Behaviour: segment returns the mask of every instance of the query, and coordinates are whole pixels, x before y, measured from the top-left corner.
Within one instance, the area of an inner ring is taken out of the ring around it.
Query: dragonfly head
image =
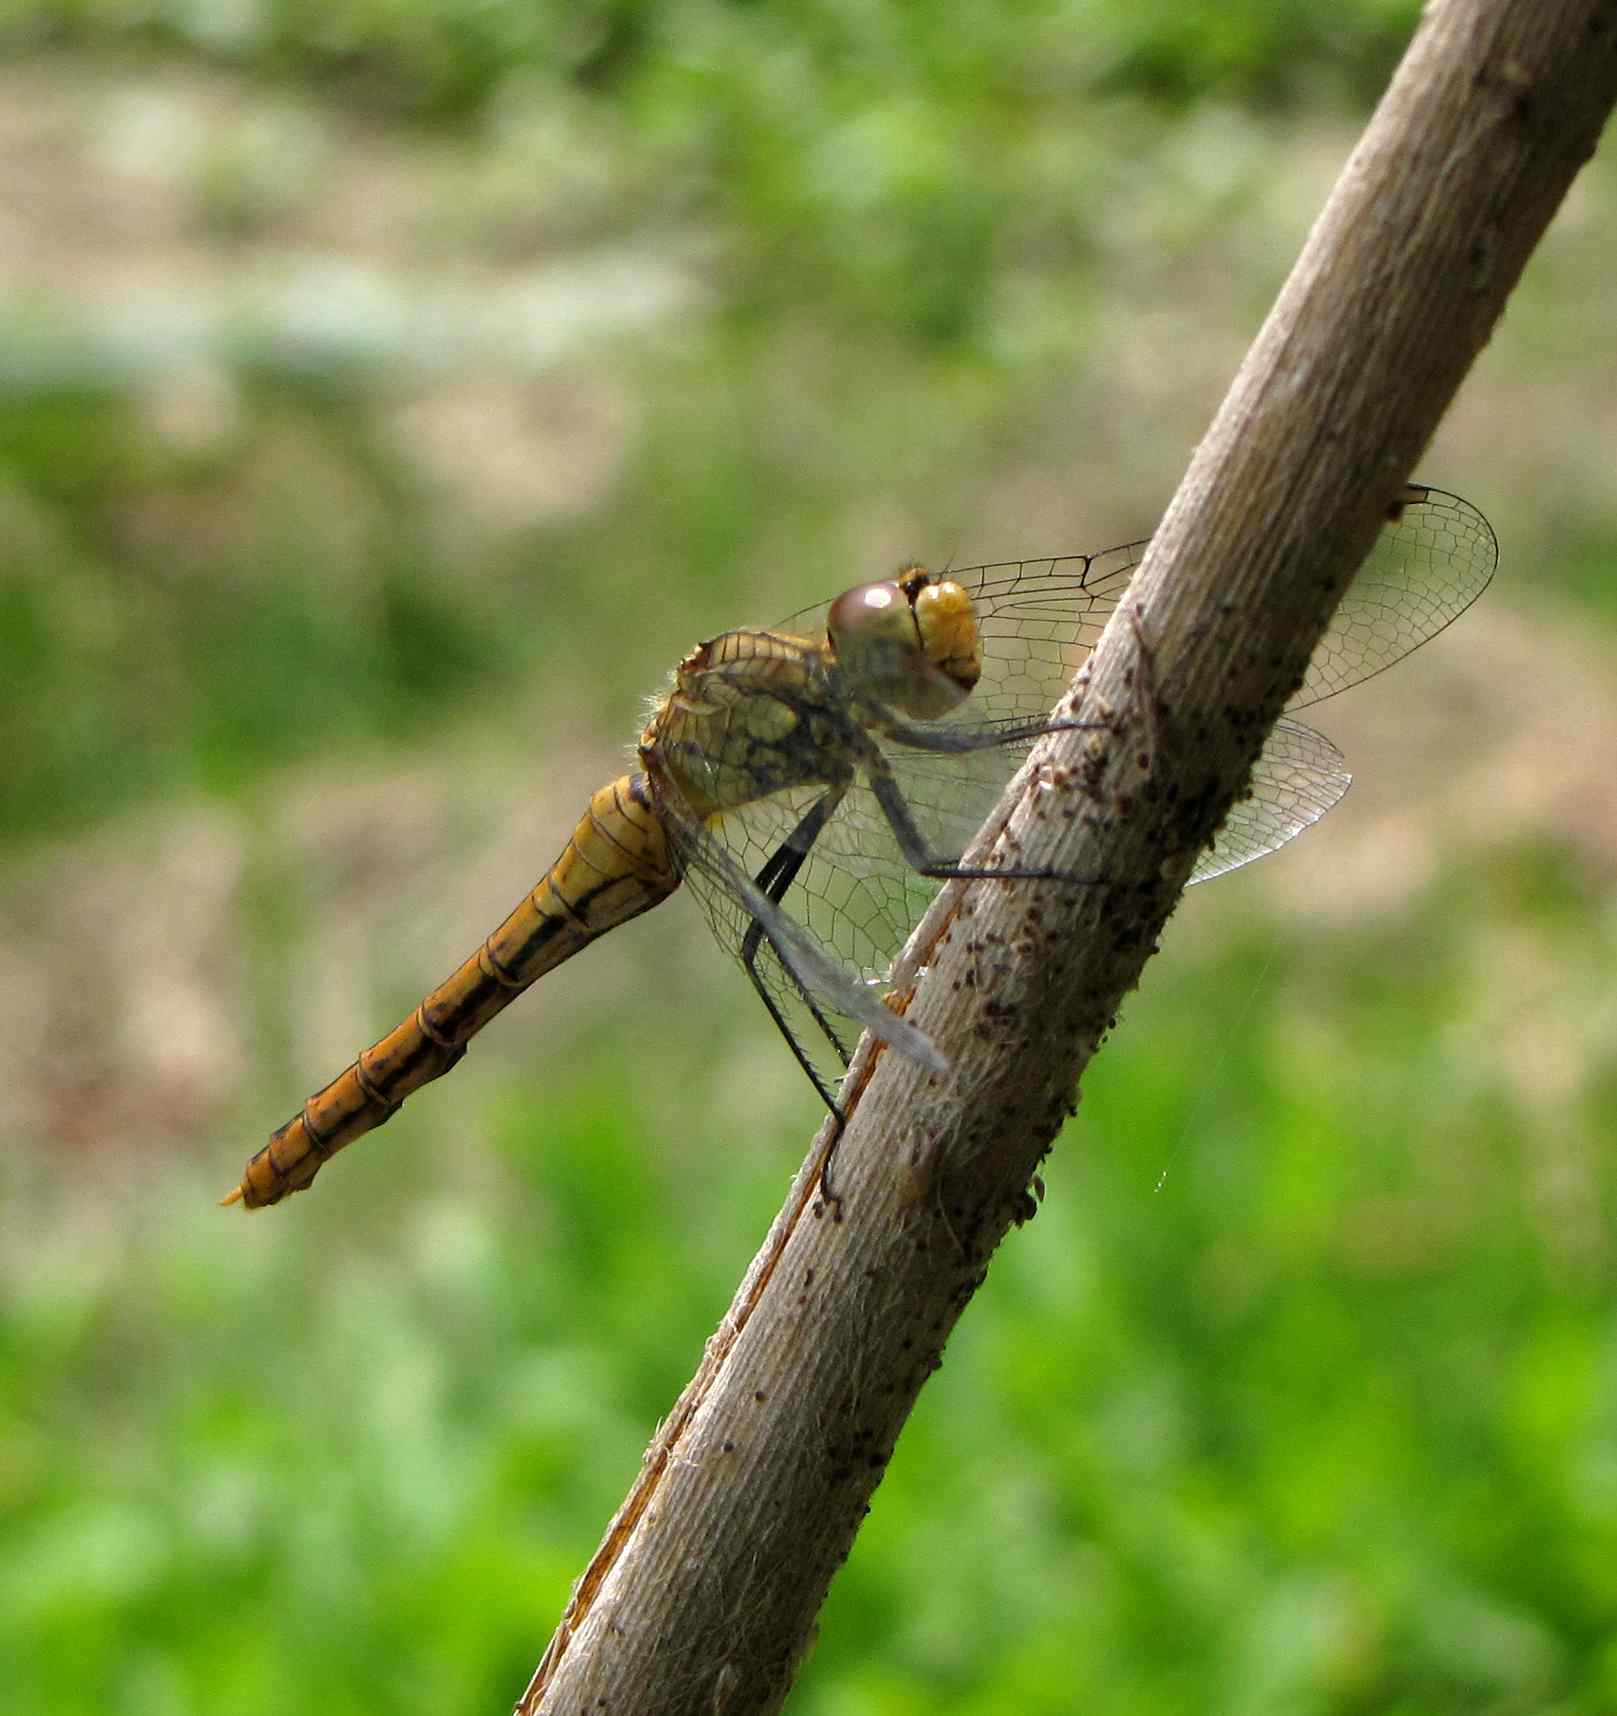
[[[828,636],[845,673],[858,692],[912,719],[933,720],[953,711],[973,691],[982,670],[979,636],[971,600],[963,586],[950,579],[936,577],[917,564],[904,567],[896,579],[855,586],[832,603],[827,622]]]

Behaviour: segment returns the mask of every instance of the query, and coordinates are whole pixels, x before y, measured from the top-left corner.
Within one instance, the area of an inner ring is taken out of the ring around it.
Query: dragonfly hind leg
[[[807,1053],[758,967],[758,956],[767,936],[763,922],[754,918],[742,942],[741,959],[749,979],[791,1051],[834,1118],[836,1128],[820,1169],[821,1192],[839,1213],[842,1201],[830,1184],[831,1161],[845,1125],[845,1115],[836,1097]],[[758,872],[755,880],[772,904],[779,906],[844,794],[839,787],[825,794],[816,802]],[[809,1014],[845,1069],[850,1059],[849,1048],[785,956],[776,948],[776,956]]]

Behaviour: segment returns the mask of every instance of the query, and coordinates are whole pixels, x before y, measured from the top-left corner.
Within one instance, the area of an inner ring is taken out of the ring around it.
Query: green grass
[[[1096,1067],[1036,1220],[1007,1244],[900,1446],[866,1532],[833,1596],[798,1700],[806,1710],[1183,1709],[1605,1709],[1612,1695],[1616,1526],[1606,1498],[1612,1436],[1610,1230],[1617,1089],[1609,1077],[1567,1129],[1583,1138],[1597,1242],[1547,1226],[1533,1131],[1503,1076],[1454,1051],[1470,991],[1467,912],[1427,899],[1378,939],[1278,961],[1262,940],[1163,969]],[[210,1214],[198,1167],[128,1196],[111,1230],[85,1195],[12,1247],[19,1278],[6,1325],[7,1568],[0,1651],[16,1709],[126,1707],[131,1673],[153,1707],[421,1709],[510,1698],[659,1417],[684,1379],[784,1181],[791,1145],[667,1161],[655,1099],[603,1104],[623,1066],[605,1026],[566,1065],[514,1069],[476,1099],[436,1092],[297,1205],[247,1224]],[[1251,1030],[1232,1033],[1207,998],[1258,986],[1268,995]],[[1570,920],[1554,933],[1576,982],[1593,981],[1612,950],[1578,949]],[[681,1078],[679,1030],[636,1069],[645,1090]],[[1414,932],[1425,944],[1424,982],[1411,993],[1392,954]],[[470,1154],[429,1167],[420,1152],[449,1122]],[[722,1074],[697,1058],[694,1090]]]

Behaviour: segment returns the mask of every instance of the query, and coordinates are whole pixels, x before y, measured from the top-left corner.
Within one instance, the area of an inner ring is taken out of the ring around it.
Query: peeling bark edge
[[[1077,1081],[1153,951],[1201,845],[1225,814],[1331,613],[1617,100],[1617,0],[1442,0],[1431,7],[1176,494],[1133,589],[1075,690],[1086,715],[1108,714],[1112,730],[1045,741],[979,849],[1015,849],[1017,861],[1112,879],[1084,890],[987,883],[945,888],[911,945],[912,1016],[955,1064],[947,1084],[866,1042],[855,1061],[857,1093],[837,1161],[847,1220],[835,1222],[814,1189],[823,1134],[575,1593],[517,1712],[767,1712],[780,1708],[813,1637],[815,1619],[918,1392],[1008,1228],[1029,1211],[1029,1181],[1072,1105]]]

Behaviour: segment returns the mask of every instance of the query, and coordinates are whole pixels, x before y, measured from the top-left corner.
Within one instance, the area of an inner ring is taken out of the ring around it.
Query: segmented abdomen
[[[390,1118],[410,1094],[449,1070],[464,1055],[468,1040],[529,985],[602,934],[666,899],[680,882],[644,775],[625,775],[596,792],[559,858],[537,886],[459,969],[426,997],[415,1011],[307,1102],[248,1162],[240,1185],[222,1201],[256,1209],[309,1186],[325,1159]]]

